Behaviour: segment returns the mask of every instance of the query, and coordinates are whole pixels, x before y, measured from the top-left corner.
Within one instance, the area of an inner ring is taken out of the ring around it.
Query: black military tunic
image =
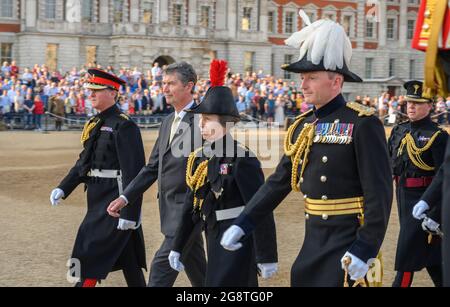
[[[88,208],[87,213],[78,231],[71,258],[79,259],[81,266],[81,278],[105,279],[109,272],[125,268],[122,254],[135,255],[140,268],[146,268],[145,251],[142,227],[135,230],[122,231],[117,229],[118,219],[109,216],[106,210],[111,201],[119,197],[118,179],[93,177],[88,176],[89,170],[120,170],[124,189],[145,164],[145,156],[140,131],[136,124],[125,115],[115,105],[91,119],[89,123],[97,123],[89,133],[89,137],[84,143],[84,149],[75,165],[59,185],[67,198],[79,184],[84,183],[87,190],[87,198]],[[134,203],[121,210],[121,218],[136,222],[140,221],[140,215],[142,200],[142,196]]]
[[[442,223],[442,230],[444,234],[443,243],[443,278],[445,287],[450,287],[450,240],[449,236],[450,232],[450,142],[447,142],[447,147],[445,155],[445,160],[443,166],[441,167],[443,176],[443,184],[441,187],[443,188]]]
[[[307,214],[306,218],[305,239],[301,250],[291,269],[291,286],[343,286],[344,276],[340,260],[348,250],[364,262],[376,257],[383,241],[389,218],[392,200],[392,182],[384,129],[379,119],[372,115],[366,107],[353,105],[349,107],[342,96],[339,95],[318,110],[301,115],[305,120],[295,129],[293,143],[306,124],[314,123],[316,127],[314,139],[300,183],[300,189],[306,198],[323,201],[360,197],[364,198],[364,224],[360,225],[359,214],[327,215]],[[239,226],[248,234],[259,221],[278,206],[291,190],[292,161],[290,157],[284,155],[275,172],[258,191],[246,207],[243,213],[234,223]],[[303,162],[299,164],[299,174]]]
[[[394,177],[396,182],[396,193],[400,227],[395,265],[395,270],[401,272],[410,272],[419,271],[424,268],[441,264],[441,243],[438,237],[434,237],[429,245],[428,240],[428,234],[421,228],[421,221],[414,218],[412,214],[414,205],[421,199],[434,204],[436,195],[423,195],[443,161],[447,137],[447,133],[443,131],[428,116],[418,121],[402,123],[393,128],[388,144]],[[409,132],[417,147],[422,148],[432,141],[431,147],[420,155],[423,162],[434,169],[430,170],[425,170],[414,164],[409,156],[405,137]],[[427,212],[427,216],[440,223],[440,204]],[[436,133],[434,141],[432,139]]]
[[[216,215],[218,211],[245,206],[264,181],[264,176],[260,163],[256,157],[244,148],[229,135],[212,144],[205,144],[204,149],[205,155],[196,159],[195,163],[197,167],[202,161],[208,160],[208,167],[205,185],[196,192],[189,191],[183,209],[183,218],[175,236],[173,250],[181,252],[181,262],[189,247],[189,238],[194,236],[199,229],[204,228],[207,240],[207,251],[208,259],[205,286],[210,287],[236,287],[257,286],[257,263],[277,263],[277,254],[276,235],[274,219],[272,214],[264,219],[253,235],[249,235],[244,241],[242,248],[234,252],[225,250],[219,243],[226,229],[233,224],[234,218],[218,221]],[[226,142],[231,143],[233,150],[232,154],[220,155],[215,153],[224,152],[221,148],[226,148]],[[193,210],[194,196],[204,200],[200,210]]]

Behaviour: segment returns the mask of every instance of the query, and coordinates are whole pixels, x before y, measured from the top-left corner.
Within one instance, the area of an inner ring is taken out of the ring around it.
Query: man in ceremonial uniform
[[[288,131],[285,142],[285,153],[275,171],[249,202],[243,212],[223,235],[221,243],[227,250],[238,250],[242,244],[238,241],[252,231],[269,213],[273,211],[292,190],[302,192],[304,197],[306,226],[303,246],[291,269],[291,286],[343,286],[345,278],[344,269],[359,284],[368,272],[371,259],[377,256],[386,231],[392,200],[392,181],[384,129],[381,122],[374,115],[374,110],[356,103],[347,103],[341,93],[343,82],[362,82],[360,78],[348,69],[351,57],[351,42],[340,25],[330,20],[319,20],[311,24],[302,10],[301,15],[307,26],[299,32],[292,35],[285,43],[301,49],[299,61],[283,66],[285,70],[301,74],[302,88],[306,102],[314,105],[314,109],[299,116]]]
[[[76,271],[78,261],[80,265],[80,279],[76,286],[88,287],[93,286],[101,280],[106,278],[110,271],[122,269],[128,286],[145,286],[145,280],[141,268],[146,268],[144,239],[141,224],[141,211],[142,197],[137,198],[132,206],[126,208],[122,212],[120,221],[107,214],[106,209],[110,202],[115,199],[138,173],[145,163],[144,149],[139,128],[131,119],[120,111],[115,102],[120,88],[125,82],[113,75],[97,69],[89,69],[90,77],[85,85],[90,92],[89,96],[94,108],[99,111],[98,115],[92,118],[86,123],[81,139],[84,148],[78,160],[68,174],[52,192],[50,198],[52,205],[57,205],[61,198],[66,199],[79,184],[84,183],[87,190],[88,211],[79,229],[72,254],[72,262],[76,266],[72,269]]]
[[[432,100],[422,97],[422,82],[416,81],[408,81],[404,86],[407,91],[406,97],[407,103],[407,113],[409,120],[394,127],[388,142],[388,145],[396,188],[397,203],[400,221],[400,228],[395,265],[397,273],[393,287],[410,287],[413,280],[414,272],[419,271],[426,268],[436,286],[442,286],[441,249],[441,241],[439,237],[426,233],[424,229],[436,230],[435,226],[440,220],[440,205],[435,206],[433,210],[427,213],[428,217],[424,220],[422,229],[421,222],[413,217],[411,208],[422,198],[428,199],[437,197],[433,194],[424,195],[425,191],[430,184],[443,161],[447,137],[447,132],[441,129],[431,120]]]

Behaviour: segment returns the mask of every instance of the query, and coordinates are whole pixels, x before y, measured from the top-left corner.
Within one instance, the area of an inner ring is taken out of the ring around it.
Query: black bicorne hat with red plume
[[[200,114],[208,114],[225,115],[235,117],[237,121],[240,117],[230,88],[225,86],[224,86],[226,74],[228,69],[226,60],[212,60],[210,67],[210,78],[211,84],[202,101],[200,104],[188,111],[190,112]]]

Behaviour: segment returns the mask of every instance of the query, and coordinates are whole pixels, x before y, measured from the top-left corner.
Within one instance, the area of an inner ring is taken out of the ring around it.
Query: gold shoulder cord
[[[198,208],[200,210],[203,204],[203,200],[199,199],[195,196],[195,192],[204,185],[207,175],[208,167],[208,160],[201,162],[193,173],[195,159],[197,154],[204,148],[202,147],[196,150],[189,155],[187,164],[186,175],[186,182],[188,186],[194,193],[194,200],[193,204],[194,208]]]
[[[440,130],[434,134],[424,147],[418,148],[415,143],[414,139],[410,133],[406,134],[406,136],[402,139],[401,144],[398,150],[397,157],[403,154],[404,147],[406,146],[408,155],[412,163],[417,167],[423,170],[428,171],[432,171],[436,168],[428,165],[421,159],[421,154],[429,149],[432,145],[437,137],[441,132]]]
[[[88,122],[85,123],[81,136],[81,144],[83,145],[85,141],[89,138],[89,135],[93,128],[98,124],[99,120],[95,118],[93,118],[88,121]]]
[[[307,112],[299,117],[289,128],[285,140],[284,145],[284,149],[286,156],[290,157],[292,163],[291,186],[292,190],[298,192],[300,191],[300,188],[298,180],[299,177],[302,177],[304,170],[308,161],[308,155],[310,151],[310,148],[313,142],[315,130],[315,123],[310,124],[306,123],[303,128],[296,140],[294,144],[291,143],[294,133],[296,129],[303,121],[305,117],[309,112]],[[302,165],[300,176],[298,176],[298,170],[299,164],[303,164]]]

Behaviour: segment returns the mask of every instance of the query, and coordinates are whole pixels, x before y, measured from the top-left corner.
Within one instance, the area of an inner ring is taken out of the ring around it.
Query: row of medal
[[[343,144],[350,144],[353,140],[352,136],[354,124],[348,123],[318,123],[316,127],[315,136],[313,140],[314,143]]]

